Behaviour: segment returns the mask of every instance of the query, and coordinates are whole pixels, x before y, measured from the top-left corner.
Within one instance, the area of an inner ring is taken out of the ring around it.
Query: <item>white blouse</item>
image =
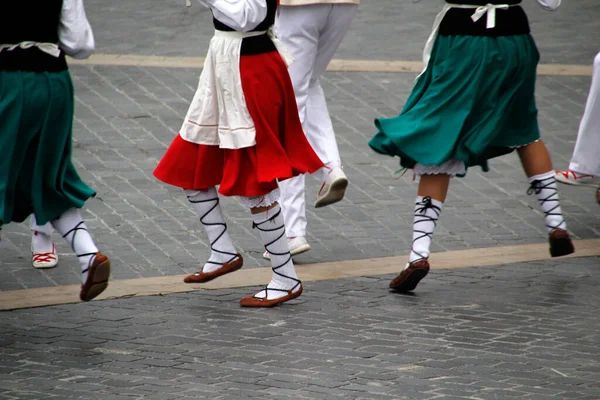
[[[197,0],[203,5],[211,9],[215,18],[226,25],[237,31],[246,32],[250,31],[258,26],[267,16],[267,4],[265,0]]]
[[[92,29],[86,16],[84,7],[83,0],[63,0],[63,4],[61,12],[58,33],[60,49],[73,58],[82,59],[87,58],[92,54],[95,49],[95,43]]]

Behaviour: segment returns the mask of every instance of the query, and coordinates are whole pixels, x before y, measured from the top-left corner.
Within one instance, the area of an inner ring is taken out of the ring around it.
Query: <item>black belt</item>
[[[13,50],[0,52],[0,70],[20,71],[41,72],[60,72],[68,69],[64,54],[62,53],[57,57],[50,55],[36,48],[22,49],[18,48]]]
[[[475,10],[471,9],[452,8],[448,11],[440,25],[439,32],[440,35],[484,36],[506,36],[528,34],[530,30],[528,19],[523,9],[519,6],[514,6],[505,10],[501,9],[496,9],[496,23],[494,28],[487,28],[486,23],[486,17],[482,18],[475,22],[471,18]]]

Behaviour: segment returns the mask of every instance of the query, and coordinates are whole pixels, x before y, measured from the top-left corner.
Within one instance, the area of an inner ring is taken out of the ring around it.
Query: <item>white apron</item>
[[[426,43],[423,53],[424,70],[417,76],[416,80],[426,71],[434,44],[439,32],[439,28],[443,19],[448,11],[453,8],[474,9],[475,11],[471,18],[476,23],[482,16],[487,14],[486,28],[490,29],[495,27],[496,17],[496,10],[501,9],[505,10],[511,7],[521,5],[519,4],[510,5],[506,4],[469,5],[467,4],[455,4],[445,3],[443,9],[436,17],[434,21],[432,32]]]
[[[184,140],[201,145],[216,145],[221,148],[236,149],[250,147],[256,145],[256,137],[255,126],[248,110],[242,86],[240,70],[240,63],[242,40],[247,37],[258,36],[267,33],[285,62],[289,65],[292,61],[291,57],[282,44],[275,36],[272,29],[268,31],[250,32],[224,31],[215,31],[215,35],[211,40],[197,89],[179,133]]]

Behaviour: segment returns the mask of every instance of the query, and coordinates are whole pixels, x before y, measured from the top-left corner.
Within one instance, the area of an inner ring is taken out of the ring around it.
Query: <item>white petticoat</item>
[[[414,167],[413,171],[416,176],[427,175],[431,175],[444,174],[452,176],[461,175],[466,174],[466,167],[464,162],[455,159],[451,159],[439,165],[425,165],[417,163]],[[513,149],[518,149],[539,141],[539,139],[525,145],[515,146],[510,147]]]
[[[415,175],[419,176],[424,175],[433,175],[444,174],[452,176],[458,175],[462,175],[466,173],[466,167],[464,162],[455,159],[451,159],[439,165],[425,165],[417,163],[414,167],[413,171]]]
[[[240,201],[242,205],[248,208],[266,207],[270,206],[279,200],[280,196],[280,189],[276,189],[263,196],[251,197],[239,197]]]

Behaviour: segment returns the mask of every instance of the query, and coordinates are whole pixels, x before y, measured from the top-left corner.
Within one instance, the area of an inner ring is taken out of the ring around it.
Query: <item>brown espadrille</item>
[[[243,260],[242,256],[238,252],[233,259],[228,262],[223,263],[222,267],[216,270],[206,273],[200,271],[190,275],[183,279],[185,283],[204,283],[212,280],[223,275],[230,273],[242,268],[243,264]]]
[[[266,297],[260,298],[255,296],[243,298],[240,302],[241,307],[261,307],[265,308],[272,307],[285,302],[296,298],[300,296],[303,290],[303,287],[301,283],[298,283],[293,289],[289,290],[277,289],[273,289],[265,288],[266,293]],[[268,300],[268,291],[286,292],[287,294],[281,297],[274,299]]]
[[[408,292],[414,290],[419,282],[427,275],[430,269],[430,265],[427,259],[422,259],[413,262],[398,275],[395,279],[391,281],[389,287],[394,290],[401,292]]]
[[[551,231],[549,235],[550,253],[552,257],[558,257],[568,255],[574,253],[575,249],[571,239],[567,231],[557,228],[556,228]]]
[[[99,252],[97,252],[92,265],[88,268],[86,282],[81,286],[80,297],[81,301],[89,301],[93,299],[103,292],[107,288],[110,274],[110,260],[104,255]]]

